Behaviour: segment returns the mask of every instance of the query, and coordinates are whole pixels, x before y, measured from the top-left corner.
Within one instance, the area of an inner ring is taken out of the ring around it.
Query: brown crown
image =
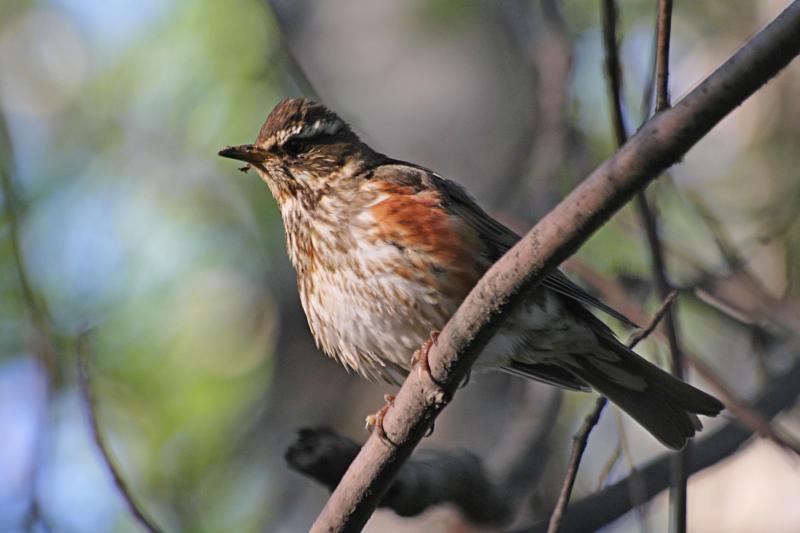
[[[320,120],[331,122],[340,120],[348,130],[346,124],[333,112],[323,105],[304,98],[290,98],[279,102],[269,114],[259,133],[256,144],[263,145],[276,137],[279,133],[295,129],[299,129],[304,125],[313,124]]]

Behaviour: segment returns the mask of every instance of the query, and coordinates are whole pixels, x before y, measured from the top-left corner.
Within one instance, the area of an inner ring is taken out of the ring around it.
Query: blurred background
[[[84,344],[100,428],[135,497],[167,531],[300,531],[308,529],[329,493],[287,467],[282,455],[300,427],[327,425],[361,443],[364,417],[381,406],[389,385],[370,384],[350,375],[316,351],[300,308],[279,214],[266,186],[215,153],[225,145],[252,142],[271,107],[284,97],[313,94],[344,117],[376,150],[428,166],[465,185],[492,214],[522,232],[614,149],[605,78],[598,2],[593,0],[457,1],[161,0],[4,0],[0,5],[0,159],[4,184],[0,228],[0,531],[139,531],[94,443],[76,372],[77,335],[90,330]],[[736,395],[751,399],[798,360],[797,345],[787,349],[800,321],[797,280],[800,273],[800,180],[798,174],[800,64],[795,63],[721,124],[648,193],[660,215],[671,277],[683,290],[678,312],[685,345]],[[547,517],[560,486],[573,433],[593,404],[592,395],[565,393],[503,375],[476,375],[440,418],[423,447],[470,449],[494,472],[508,468],[525,439],[537,438],[548,451],[532,466],[520,523]],[[770,441],[753,439],[725,460],[690,481],[690,531],[800,531],[800,461]],[[673,99],[685,93],[784,8],[786,1],[676,2],[671,63]],[[657,307],[643,231],[634,210],[628,206],[585,246],[566,269],[606,298],[611,288],[649,316]],[[624,476],[635,466],[665,450],[630,420],[608,409],[593,435],[577,481],[575,499]],[[621,0],[621,28],[626,107],[631,128],[647,114],[643,96],[651,67],[655,1]],[[379,510],[367,531],[480,531],[446,505],[409,520]],[[665,495],[608,527],[608,531],[666,530]],[[785,438],[800,439],[799,413],[788,410],[777,420]],[[663,365],[668,355],[664,342],[655,336],[641,345],[640,352]],[[714,386],[690,370],[691,381],[713,392]],[[709,432],[728,419],[706,421]]]

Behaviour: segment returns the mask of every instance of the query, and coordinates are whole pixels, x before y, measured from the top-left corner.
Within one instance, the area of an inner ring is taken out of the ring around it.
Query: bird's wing
[[[425,172],[432,185],[441,192],[445,202],[445,208],[462,218],[476,230],[486,244],[488,257],[493,262],[498,259],[520,239],[517,234],[490,216],[472,200],[461,186],[426,169],[419,168]],[[601,301],[580,287],[559,270],[555,269],[548,273],[543,281],[543,285],[551,290],[578,302],[596,308],[613,317],[630,327],[639,327],[622,314]]]

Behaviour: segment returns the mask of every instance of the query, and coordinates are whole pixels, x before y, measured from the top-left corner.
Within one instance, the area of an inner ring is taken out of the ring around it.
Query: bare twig
[[[656,50],[656,86],[655,111],[658,112],[662,111],[670,106],[668,85],[669,71],[669,55],[671,32],[672,8],[672,0],[658,0],[658,6],[657,27]]]
[[[601,489],[606,485],[613,470],[622,456],[623,449],[622,448],[621,442],[618,442],[608,459],[601,470],[597,480],[597,490]]]
[[[569,501],[576,477],[579,465],[588,442],[589,435],[598,422],[603,410],[607,403],[607,399],[602,396],[597,398],[594,409],[587,415],[581,427],[578,432],[573,438],[573,445],[564,481],[554,510],[550,518],[547,533],[557,533],[560,529],[563,515]]]
[[[577,533],[597,530],[610,523],[631,510],[632,504],[628,490],[629,479],[626,478],[569,506],[562,522],[562,533]],[[734,422],[730,422],[696,444],[689,462],[689,473],[694,473],[713,465],[733,454],[752,435],[752,431]],[[759,397],[754,403],[752,409],[758,411],[763,418],[771,418],[795,403],[800,393],[800,362],[797,362],[789,371],[775,380]],[[670,457],[673,453],[667,453],[651,461],[639,470],[643,489],[640,495],[643,501],[648,501],[669,486]],[[543,533],[548,530],[549,525],[548,521],[542,521],[530,527],[521,529],[514,533]]]
[[[611,117],[614,134],[618,146],[622,146],[628,139],[627,127],[625,121],[621,96],[622,92],[622,75],[619,57],[616,26],[618,19],[618,10],[615,0],[603,0],[601,12],[605,58],[606,75],[608,82],[609,96],[611,104]]]
[[[575,436],[566,474],[556,505],[549,522],[548,533],[558,533],[562,518],[569,501],[579,465],[586,447],[590,433],[597,423],[607,402],[606,397],[599,397],[596,402],[594,410],[586,417],[579,431]],[[675,295],[671,294],[664,302],[648,324],[643,328],[641,333],[633,337],[627,346],[632,349],[642,340],[652,333],[674,300]]]
[[[618,51],[616,26],[617,16],[616,0],[603,0],[603,30],[606,53],[606,63],[612,107],[612,120],[617,141],[620,146],[627,140],[627,132],[623,118],[621,89],[622,77]],[[671,24],[671,0],[659,0],[657,26],[655,66],[656,74],[656,113],[669,107],[668,88],[669,34]],[[659,236],[657,219],[649,205],[643,189],[637,194],[636,203],[645,231],[650,252],[653,273],[659,297],[664,300],[673,290],[667,276],[663,250]],[[670,500],[672,531],[676,533],[683,533],[686,528],[686,463],[691,443],[675,455],[673,462],[673,486],[670,492]],[[682,364],[683,358],[677,324],[671,307],[665,306],[666,316],[664,322],[671,358],[671,368],[673,375],[679,378],[683,376]]]
[[[669,311],[669,309],[678,294],[675,290],[669,293],[656,312],[652,321],[644,328],[634,334],[629,342],[630,347],[632,348],[651,334],[653,330],[661,320]]]
[[[88,369],[88,356],[86,351],[87,333],[83,333],[76,339],[76,347],[79,385],[89,420],[93,439],[107,468],[111,474],[114,483],[133,517],[149,532],[156,533],[163,531],[148,515],[137,501],[121,472],[101,431],[96,410],[95,400]]]
[[[433,380],[421,377],[415,371],[408,375],[384,421],[384,428],[394,446],[387,444],[375,433],[369,438],[333,493],[312,528],[315,532],[358,531],[364,526],[401,466],[424,435],[434,419],[450,400],[465,377],[474,359],[492,336],[504,316],[553,268],[565,259],[610,217],[665,168],[677,161],[717,123],[790,62],[800,51],[800,0],[796,1],[676,105],[652,118],[617,153],[598,168],[487,271],[444,328],[428,354]]]
[[[726,406],[737,418],[741,424],[749,428],[761,437],[769,439],[782,448],[800,454],[800,442],[778,430],[774,425],[754,411],[720,379],[716,372],[703,362],[702,358],[688,350],[684,350],[687,362],[708,382]],[[631,301],[626,295],[624,290],[614,281],[590,268],[578,259],[572,258],[569,263],[570,269],[601,292],[604,300],[636,322],[641,322],[646,316],[642,308]],[[655,332],[656,337],[665,338],[661,333]]]

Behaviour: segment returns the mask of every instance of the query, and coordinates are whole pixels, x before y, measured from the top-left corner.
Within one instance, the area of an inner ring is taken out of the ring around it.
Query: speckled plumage
[[[520,238],[477,206],[459,186],[427,169],[387,157],[372,150],[358,138],[344,121],[325,107],[303,99],[289,99],[277,105],[262,128],[255,144],[229,148],[219,154],[247,161],[265,181],[279,205],[285,227],[289,257],[296,270],[301,299],[313,336],[322,351],[370,380],[381,378],[395,383],[408,372],[412,354],[436,330],[441,329],[486,269]],[[629,413],[667,445],[679,448],[700,426],[695,413],[714,415],[723,407],[716,399],[666,374],[622,345],[607,327],[584,306],[594,306],[624,321],[623,317],[583,291],[557,270],[510,316],[477,358],[476,367],[500,369],[571,389],[596,388]]]

